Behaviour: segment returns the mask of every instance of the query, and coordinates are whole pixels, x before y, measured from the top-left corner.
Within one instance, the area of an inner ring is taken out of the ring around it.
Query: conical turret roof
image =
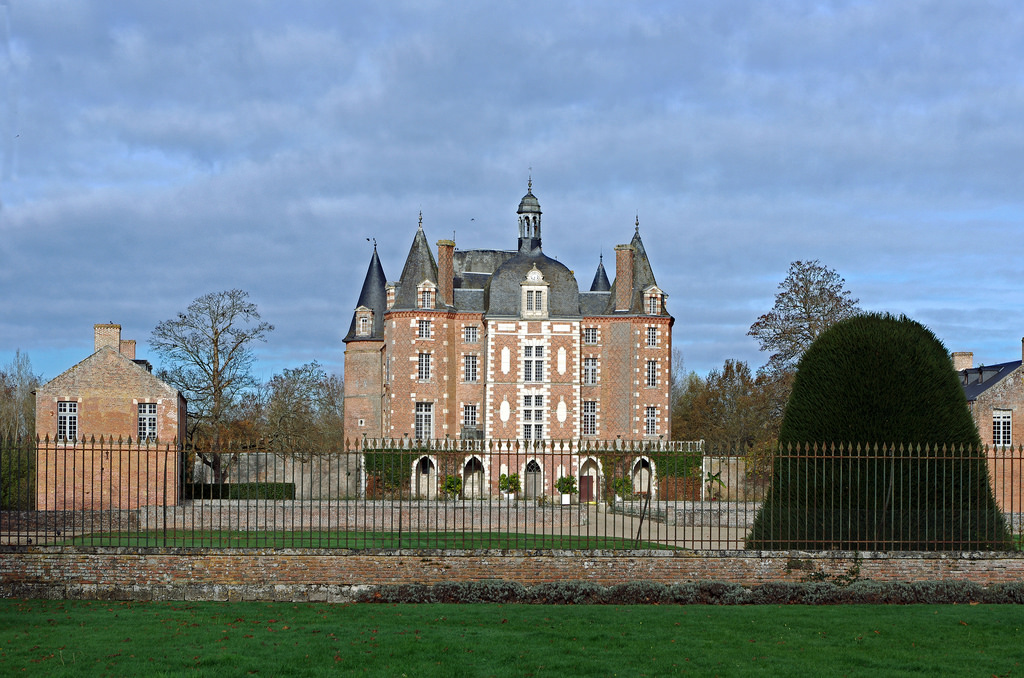
[[[354,311],[349,331],[344,340],[346,343],[355,339],[366,340],[383,340],[383,318],[386,307],[386,279],[375,245],[368,268],[358,300],[357,307],[366,307],[373,311],[373,322],[370,335],[357,337],[357,316]]]

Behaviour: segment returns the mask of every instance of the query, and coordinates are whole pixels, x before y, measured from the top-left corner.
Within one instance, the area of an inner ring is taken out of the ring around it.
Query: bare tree
[[[294,369],[285,369],[280,375],[275,375],[267,385],[266,430],[268,441],[272,450],[278,453],[305,456],[326,452],[341,447],[343,432],[343,391],[341,379],[336,376],[328,376],[317,362],[313,361]]]
[[[41,376],[33,373],[30,359],[28,355],[17,350],[12,361],[0,369],[0,437],[26,438],[35,432],[35,397],[33,392],[41,382]]]
[[[230,415],[240,393],[256,384],[251,372],[254,342],[265,341],[266,335],[275,328],[270,324],[261,320],[256,305],[248,300],[248,292],[236,289],[203,295],[194,300],[183,313],[178,313],[176,318],[160,322],[151,334],[150,346],[165,362],[159,376],[183,393],[189,402],[189,437],[199,430],[213,439],[215,449],[230,423]],[[221,455],[215,450],[208,455],[199,453],[200,460],[214,470],[215,482],[222,482],[227,470]]]
[[[822,332],[835,323],[858,314],[858,299],[851,299],[849,291],[844,289],[845,280],[835,271],[818,261],[792,261],[786,279],[779,284],[773,308],[751,325],[747,335],[755,337],[760,345],[760,350],[772,352],[766,367],[772,373],[792,370],[804,352]]]

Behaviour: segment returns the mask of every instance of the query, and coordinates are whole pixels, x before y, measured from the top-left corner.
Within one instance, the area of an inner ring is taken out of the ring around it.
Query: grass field
[[[94,546],[168,547],[309,548],[340,548],[357,549],[380,548],[483,549],[601,549],[612,550],[640,548],[645,549],[675,549],[676,547],[642,541],[638,544],[632,539],[579,535],[553,535],[492,532],[408,532],[400,534],[393,532],[325,531],[319,532],[275,531],[170,531],[162,532],[124,533],[96,533],[77,536],[58,543]]]
[[[444,605],[342,605],[274,603],[145,603],[81,601],[0,600],[0,675],[67,676],[242,676],[246,675],[515,676],[625,676],[714,675],[859,676],[898,675],[1024,676],[1024,607],[1008,605],[783,607]]]

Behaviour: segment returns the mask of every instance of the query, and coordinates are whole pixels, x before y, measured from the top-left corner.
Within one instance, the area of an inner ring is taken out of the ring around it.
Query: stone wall
[[[752,585],[774,582],[855,576],[876,581],[916,581],[961,580],[986,585],[1024,580],[1024,555],[1016,553],[926,553],[912,554],[768,552],[749,553],[633,551],[629,552],[513,551],[362,551],[187,549],[144,549],[33,547],[0,547],[0,596],[11,597],[86,598],[93,599],[347,601],[360,586],[417,583],[431,585],[444,582],[506,580],[528,585],[560,581],[586,581],[606,586],[635,581],[652,581],[667,584],[690,581],[718,581]]]

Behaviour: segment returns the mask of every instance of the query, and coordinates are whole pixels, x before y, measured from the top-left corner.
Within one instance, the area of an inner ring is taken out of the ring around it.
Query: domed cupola
[[[518,248],[521,253],[539,252],[541,248],[541,211],[539,202],[532,192],[532,176],[528,182],[528,190],[526,195],[522,198],[517,211],[519,229]]]

